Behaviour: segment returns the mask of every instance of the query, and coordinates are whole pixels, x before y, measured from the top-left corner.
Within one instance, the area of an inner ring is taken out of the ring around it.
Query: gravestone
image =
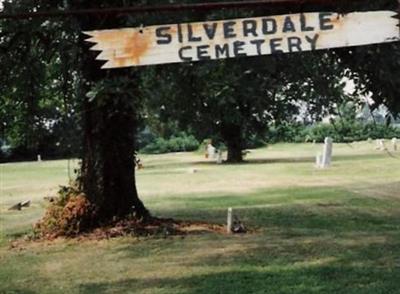
[[[11,210],[9,211],[13,210],[21,210],[22,208],[21,202],[18,203],[12,206],[7,210]]]
[[[208,158],[212,159],[216,159],[217,153],[216,154],[216,149],[212,144],[208,144],[207,149]]]
[[[21,207],[25,207],[24,208],[30,207],[31,203],[31,201],[29,200],[27,201],[25,201],[21,203]]]
[[[325,142],[323,152],[321,166],[321,168],[326,168],[330,167],[332,159],[333,145],[333,139],[329,137],[327,137],[326,139],[325,137]]]
[[[217,160],[217,164],[222,164],[223,162],[223,155],[221,150],[218,151]]]
[[[318,153],[316,157],[316,166],[317,168],[321,168],[322,162],[322,154],[320,153]]]
[[[232,233],[233,217],[233,210],[232,208],[228,208],[227,221],[227,233]]]
[[[42,161],[41,155],[39,155],[41,154],[37,155],[37,161],[40,162]]]
[[[397,147],[398,142],[397,138],[394,138],[393,137],[392,142],[393,151],[397,151],[398,147],[398,145]]]
[[[376,150],[382,151],[386,150],[385,144],[385,140],[383,139],[378,139],[376,142]]]
[[[333,139],[329,137],[326,137],[325,140],[322,154],[319,153],[316,157],[316,167],[322,169],[330,167],[332,161],[333,145]]]

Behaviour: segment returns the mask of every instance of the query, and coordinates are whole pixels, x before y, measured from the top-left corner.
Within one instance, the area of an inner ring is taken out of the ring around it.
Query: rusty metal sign
[[[88,42],[96,43],[90,50],[101,51],[96,59],[106,61],[102,68],[119,68],[124,67],[208,60],[298,52],[400,41],[400,35],[398,13],[391,11],[375,11],[371,12],[357,12],[344,15],[330,12],[308,13],[228,20],[166,25],[85,32],[89,37]]]

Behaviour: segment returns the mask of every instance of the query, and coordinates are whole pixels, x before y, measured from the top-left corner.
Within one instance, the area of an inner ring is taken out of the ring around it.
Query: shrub
[[[168,139],[161,138],[157,138],[154,142],[149,144],[141,150],[141,153],[150,154],[160,154],[164,153],[175,152],[194,151],[198,149],[200,145],[199,141],[193,136],[185,133],[181,133],[177,136],[173,136]]]
[[[73,186],[63,187],[59,190],[57,200],[48,207],[44,216],[35,226],[34,230],[35,234],[38,238],[55,238],[61,236],[74,236],[91,228],[95,215],[95,208],[89,201],[86,196]]]

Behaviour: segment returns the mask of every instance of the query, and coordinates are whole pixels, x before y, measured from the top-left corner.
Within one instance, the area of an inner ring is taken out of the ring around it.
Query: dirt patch
[[[183,221],[178,221],[171,219],[165,219],[153,218],[145,222],[139,221],[135,219],[131,219],[127,218],[112,225],[95,229],[91,232],[82,234],[76,238],[81,240],[86,239],[91,239],[98,240],[107,239],[125,236],[150,237],[160,237],[179,236],[192,234],[213,233],[217,233],[221,234],[226,232],[225,226],[206,223]]]
[[[40,244],[50,245],[65,241],[76,241],[80,242],[91,241],[99,241],[128,236],[150,238],[166,238],[176,236],[183,236],[207,234],[210,233],[227,235],[226,225],[212,224],[203,222],[181,221],[170,219],[153,218],[145,222],[139,221],[136,219],[128,218],[109,225],[96,228],[90,231],[70,236],[49,235],[35,236],[29,236],[13,241],[10,245],[10,249],[19,250],[23,250],[31,245]]]

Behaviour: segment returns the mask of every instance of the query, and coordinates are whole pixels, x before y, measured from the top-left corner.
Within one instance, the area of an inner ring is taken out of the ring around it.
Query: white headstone
[[[386,150],[385,144],[385,140],[383,139],[379,139],[376,141],[377,147],[376,145],[376,149],[382,151]]]
[[[217,164],[222,164],[223,162],[223,155],[221,150],[218,151],[217,160]]]
[[[228,208],[227,221],[227,233],[231,233],[232,232],[233,218],[233,210],[232,208]]]
[[[392,146],[394,151],[397,151],[398,145],[397,147],[398,142],[397,138],[393,138],[392,141]]]
[[[322,158],[323,158],[322,154],[318,153],[316,157],[316,166],[317,168],[321,168],[322,166]]]
[[[37,161],[40,162],[42,161],[41,156],[42,155],[37,155]]]
[[[212,144],[208,144],[207,148],[208,158],[212,159],[216,159],[217,154],[216,153],[216,149]]]
[[[324,139],[326,140],[325,141],[322,158],[321,168],[326,168],[330,167],[332,159],[333,146],[333,142],[332,138],[328,137]]]

